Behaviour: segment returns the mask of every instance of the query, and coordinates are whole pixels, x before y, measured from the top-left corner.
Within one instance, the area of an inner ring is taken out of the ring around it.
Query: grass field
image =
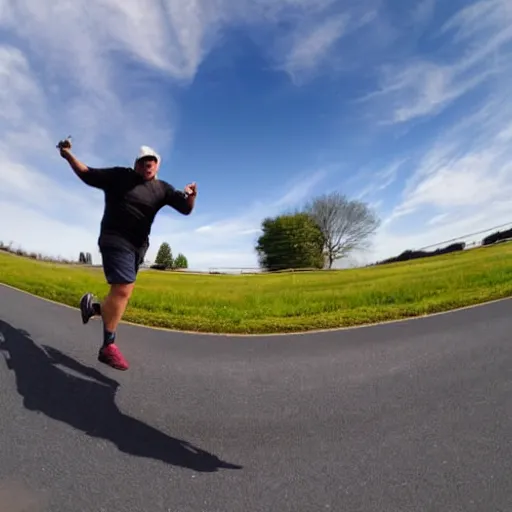
[[[140,273],[138,283],[124,319],[136,323],[191,331],[237,333],[263,333],[288,332],[349,326],[438,312],[512,295],[512,242],[443,256],[384,266],[331,272],[297,273],[265,275],[192,275],[145,271]],[[68,305],[77,306],[80,296],[87,290],[103,297],[107,290],[101,270],[41,262],[0,252],[0,282]]]

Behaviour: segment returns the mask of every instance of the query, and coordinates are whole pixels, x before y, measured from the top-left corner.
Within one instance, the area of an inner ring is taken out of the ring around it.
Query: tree
[[[85,253],[84,252],[80,252],[79,257],[79,262],[83,264],[92,264],[92,257],[90,253],[89,252]]]
[[[319,227],[323,235],[325,243],[324,247],[328,268],[332,268],[334,261],[345,257],[353,250],[366,248],[369,236],[374,234],[381,222],[376,215],[365,203],[355,200],[349,200],[341,194],[335,192],[327,195],[318,196],[306,205],[305,212],[312,216],[315,222]]]
[[[156,264],[164,266],[166,268],[170,268],[173,266],[173,262],[172,253],[170,245],[166,241],[160,245],[155,261]]]
[[[184,269],[188,268],[188,263],[187,259],[183,254],[179,253],[175,259],[174,262],[174,268]]]
[[[324,241],[322,232],[309,215],[301,212],[292,214],[282,215],[275,218],[266,218],[262,223],[262,234],[258,239],[256,247],[261,267],[267,270],[279,270],[291,268],[323,268],[324,262],[323,249]]]

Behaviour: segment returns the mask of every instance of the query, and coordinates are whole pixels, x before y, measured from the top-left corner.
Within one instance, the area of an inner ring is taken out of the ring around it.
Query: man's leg
[[[137,254],[128,250],[111,248],[102,250],[103,266],[106,279],[110,286],[110,291],[99,309],[103,322],[103,343],[98,355],[98,360],[120,370],[127,370],[129,365],[115,343],[117,327],[125,311],[133,290],[138,269]]]
[[[129,284],[112,284],[109,293],[101,305],[101,314],[103,321],[105,334],[104,345],[108,344],[115,338],[115,334],[119,323],[124,313],[134,287],[134,283]]]

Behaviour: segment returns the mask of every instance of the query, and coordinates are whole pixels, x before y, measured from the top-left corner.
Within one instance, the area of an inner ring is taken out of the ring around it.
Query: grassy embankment
[[[356,325],[384,320],[397,319],[446,310],[512,295],[512,242],[494,246],[410,262],[377,267],[341,271],[263,275],[191,275],[146,271],[140,273],[137,286],[124,320],[148,325],[207,332],[246,333],[288,332]],[[71,266],[41,262],[0,252],[0,282],[63,303],[76,306],[83,292],[89,290],[102,297],[107,290],[101,269]]]

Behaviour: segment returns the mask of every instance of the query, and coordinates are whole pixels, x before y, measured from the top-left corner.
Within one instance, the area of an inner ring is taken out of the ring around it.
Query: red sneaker
[[[117,346],[113,343],[100,349],[98,356],[99,361],[108,365],[115,369],[122,370],[126,370],[129,368],[129,364],[125,359]]]

